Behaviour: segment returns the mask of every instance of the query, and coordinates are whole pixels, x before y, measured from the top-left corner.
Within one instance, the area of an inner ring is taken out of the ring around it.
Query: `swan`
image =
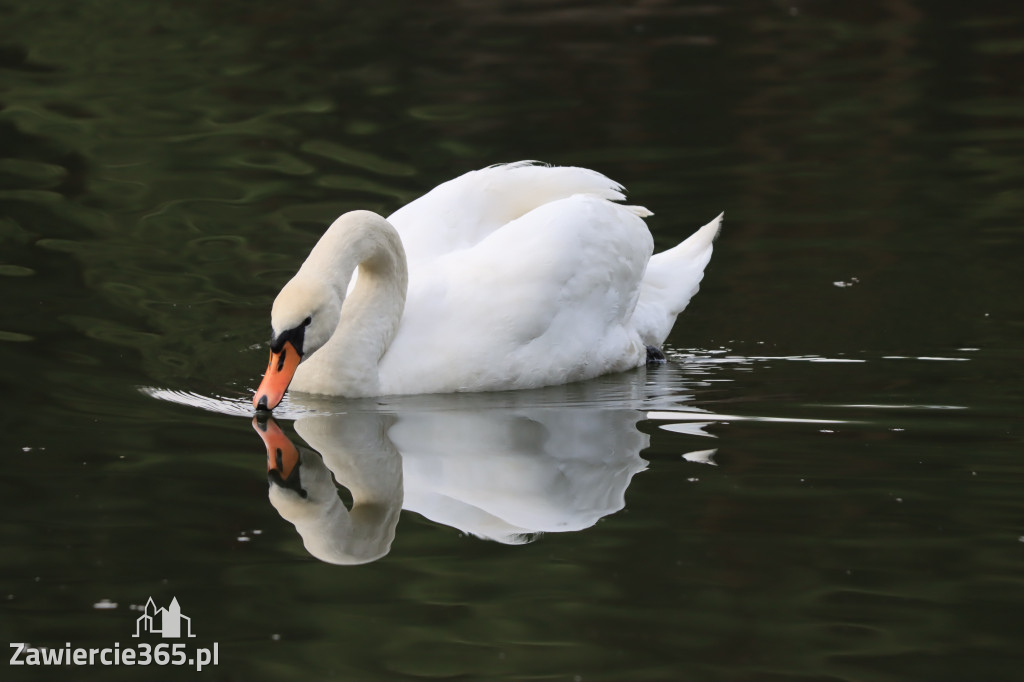
[[[350,211],[334,221],[272,304],[270,362],[252,401],[257,410],[273,410],[289,388],[306,393],[351,397],[523,389],[574,382],[642,366],[650,360],[664,360],[659,347],[699,286],[721,224],[722,214],[673,248],[653,256],[653,238],[642,218],[652,215],[645,207],[624,205],[623,187],[594,170],[519,162],[472,171],[442,184],[386,218],[369,211]]]

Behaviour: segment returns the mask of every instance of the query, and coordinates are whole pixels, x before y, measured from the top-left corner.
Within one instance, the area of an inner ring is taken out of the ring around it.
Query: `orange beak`
[[[280,403],[297,368],[301,359],[300,355],[290,341],[286,341],[279,352],[271,351],[269,363],[262,381],[253,398],[253,406],[259,410],[272,410]]]
[[[276,472],[276,476],[281,482],[289,480],[299,461],[299,453],[297,449],[271,417],[266,423],[255,417],[252,423],[254,429],[260,436],[264,443],[267,453],[267,466],[268,474]]]

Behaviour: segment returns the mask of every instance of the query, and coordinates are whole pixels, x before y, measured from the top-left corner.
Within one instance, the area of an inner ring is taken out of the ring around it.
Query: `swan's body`
[[[283,394],[292,370],[296,391],[353,397],[380,395],[521,389],[576,381],[645,365],[648,346],[660,346],[697,288],[711,254],[721,215],[677,247],[652,257],[653,239],[642,218],[650,214],[646,209],[614,203],[624,198],[620,186],[594,171],[518,163],[475,171],[443,184],[385,219],[364,210],[345,214],[331,225],[294,278],[284,288],[273,305],[272,363],[253,403],[273,409]],[[273,378],[275,364],[283,378]]]

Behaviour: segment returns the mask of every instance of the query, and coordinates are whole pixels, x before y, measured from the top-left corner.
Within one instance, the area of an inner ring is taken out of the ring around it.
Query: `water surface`
[[[203,670],[149,667],[153,679],[792,680],[1018,679],[1024,659],[1024,465],[1021,460],[1024,198],[1021,13],[1009,2],[741,3],[375,3],[365,7],[247,2],[149,4],[98,1],[6,4],[0,36],[0,380],[5,389],[0,577],[0,634],[39,646],[128,646],[141,606],[178,599],[203,647],[219,643],[220,665]],[[674,244],[724,209],[727,221],[701,289],[668,340],[669,365],[574,386],[519,394],[313,401],[293,398],[276,423],[303,456],[307,498],[268,483],[266,451],[245,404],[264,367],[270,301],[335,215],[357,207],[388,213],[447,178],[490,163],[530,159],[592,167],[627,185],[631,201],[648,207],[658,248]],[[7,668],[3,679],[138,679],[133,668]],[[309,497],[331,507],[330,524],[308,523]]]

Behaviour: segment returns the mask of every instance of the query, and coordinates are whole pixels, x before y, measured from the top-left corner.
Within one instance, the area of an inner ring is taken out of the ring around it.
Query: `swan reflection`
[[[305,441],[324,454],[294,446],[272,418],[264,422],[255,417],[252,424],[266,444],[270,501],[284,519],[292,523],[298,531],[306,548],[314,557],[330,563],[355,564],[371,562],[387,554],[393,541],[402,505],[403,475],[401,457],[386,436],[387,425],[394,420],[386,415],[363,414],[354,420],[347,414],[303,418],[299,433]],[[351,510],[347,509],[338,494],[335,479],[350,490],[353,501]]]
[[[565,386],[502,393],[433,395],[354,400],[291,393],[275,414],[294,421],[294,430],[303,443],[293,444],[272,417],[252,423],[266,446],[270,501],[282,517],[294,525],[309,553],[322,561],[338,564],[363,564],[384,557],[390,550],[403,508],[472,536],[508,544],[528,543],[540,534],[579,531],[624,508],[625,493],[634,475],[648,466],[639,453],[648,446],[649,437],[637,428],[638,421],[680,410],[689,397],[681,390],[680,375],[666,368],[653,372],[638,371]],[[248,407],[242,399],[209,398],[158,389],[145,390],[154,397],[236,415],[246,413]],[[348,509],[338,494],[338,484],[350,492],[353,504]],[[713,450],[694,453],[708,463]]]
[[[296,433],[312,450],[294,447],[273,421],[253,423],[267,446],[271,502],[283,517],[295,525],[311,555],[332,563],[361,563],[376,560],[389,552],[401,508],[471,535],[508,544],[526,543],[539,533],[579,531],[624,507],[626,490],[633,476],[647,466],[638,453],[648,445],[648,437],[635,427],[644,414],[631,406],[605,400],[554,402],[550,391],[530,392],[530,396],[433,396],[379,407],[376,403],[354,403],[346,413],[305,415],[294,422]],[[352,493],[351,511],[342,504],[331,477]]]

